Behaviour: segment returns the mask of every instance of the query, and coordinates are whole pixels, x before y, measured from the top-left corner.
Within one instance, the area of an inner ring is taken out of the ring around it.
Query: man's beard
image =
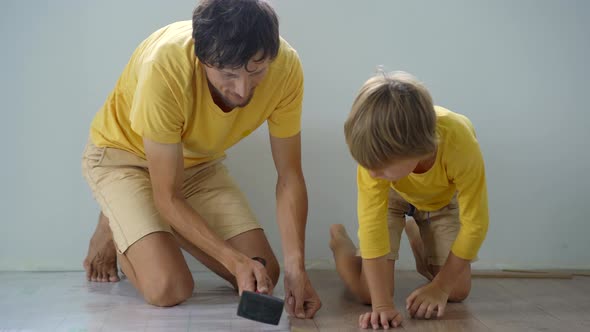
[[[234,103],[223,95],[218,89],[211,84],[209,82],[209,87],[212,92],[213,93],[214,93],[218,100],[222,102],[224,106],[230,109],[233,109],[239,107],[241,108],[247,106],[250,102],[254,95],[254,91],[252,91],[245,102],[238,104]]]

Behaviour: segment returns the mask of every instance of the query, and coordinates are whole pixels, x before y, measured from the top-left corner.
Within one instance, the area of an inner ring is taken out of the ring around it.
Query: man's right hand
[[[236,283],[237,283],[239,294],[241,295],[243,291],[248,291],[266,294],[272,294],[274,287],[272,280],[268,275],[266,269],[259,261],[253,260],[245,256],[236,263],[235,272]]]

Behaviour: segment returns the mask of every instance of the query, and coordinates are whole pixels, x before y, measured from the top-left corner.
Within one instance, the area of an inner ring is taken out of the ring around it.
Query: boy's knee
[[[464,301],[468,297],[470,293],[471,285],[470,283],[466,284],[456,286],[449,296],[448,301],[453,302],[460,302]]]
[[[356,294],[355,294],[359,302],[365,305],[372,305],[372,303],[370,295],[366,292],[360,292]]]

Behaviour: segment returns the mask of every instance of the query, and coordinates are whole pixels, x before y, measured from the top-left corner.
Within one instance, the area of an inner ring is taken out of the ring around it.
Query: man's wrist
[[[294,255],[290,256],[285,256],[284,263],[284,268],[286,272],[290,272],[303,271],[305,270],[305,263],[302,255]]]
[[[222,250],[225,262],[221,263],[228,269],[231,274],[235,276],[236,274],[237,266],[243,263],[248,258],[244,255],[236,251],[231,248],[224,248]]]

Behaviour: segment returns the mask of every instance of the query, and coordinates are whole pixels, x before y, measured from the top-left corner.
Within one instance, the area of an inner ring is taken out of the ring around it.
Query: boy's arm
[[[420,317],[425,314],[429,316],[434,309],[438,308],[438,317],[442,317],[448,296],[453,289],[457,280],[456,276],[464,271],[475,257],[482,244],[487,232],[489,220],[488,212],[487,191],[484,162],[474,131],[471,127],[464,135],[456,137],[457,141],[454,145],[455,149],[449,152],[448,174],[450,181],[456,184],[458,193],[459,213],[461,228],[457,237],[452,247],[447,260],[437,275],[429,285],[419,288],[410,295],[407,300],[407,307],[411,315]]]
[[[363,259],[363,268],[369,289],[371,299],[372,311],[362,314],[359,318],[359,328],[369,328],[378,329],[380,326],[386,328],[399,326],[403,320],[402,316],[393,303],[394,277],[393,262],[387,260],[386,256],[370,259]]]
[[[399,326],[403,318],[395,308],[393,302],[393,267],[387,260],[386,256],[390,251],[390,242],[387,224],[387,211],[390,182],[372,178],[366,170],[359,166],[357,172],[358,198],[358,205],[359,237],[363,268],[367,282],[371,299],[372,311],[361,315],[359,319],[359,327],[363,328],[394,327]]]
[[[359,166],[357,170],[357,184],[358,190],[357,207],[358,221],[359,227],[358,232],[360,252],[363,259],[372,259],[384,256],[390,252],[390,242],[387,221],[388,198],[390,187],[390,181],[372,178],[367,170]]]
[[[394,276],[392,267],[388,264],[386,256],[370,259],[363,259],[363,268],[367,282],[371,298],[371,304],[373,311],[379,311],[394,308],[393,298],[394,286],[393,280]]]

